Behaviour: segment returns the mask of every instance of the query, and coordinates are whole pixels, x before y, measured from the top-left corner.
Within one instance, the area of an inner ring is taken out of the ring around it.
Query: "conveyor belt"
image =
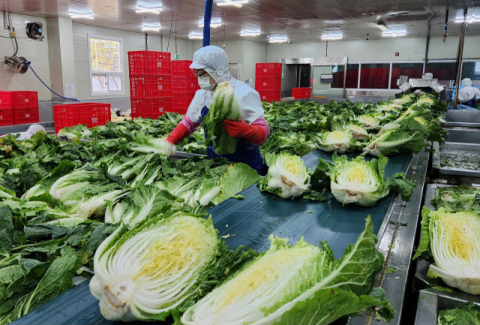
[[[391,204],[394,194],[389,195],[380,201],[373,207],[343,206],[330,196],[330,202],[315,202],[301,199],[292,201],[283,199],[270,193],[260,192],[258,187],[254,185],[240,193],[245,196],[245,200],[229,199],[221,204],[209,210],[213,217],[214,225],[220,232],[220,236],[231,235],[225,242],[232,248],[244,245],[260,251],[268,249],[269,245],[268,236],[271,234],[290,239],[292,243],[298,241],[302,235],[307,242],[316,244],[320,241],[327,240],[337,258],[343,255],[343,251],[350,243],[354,243],[364,229],[366,215],[371,214],[375,232],[379,231]],[[73,325],[93,325],[122,324],[124,323],[106,321],[101,314],[98,305],[98,300],[91,295],[86,281],[16,321],[11,325],[39,325],[43,324],[56,325],[64,324]],[[385,171],[387,177],[399,172],[404,172],[411,155],[407,154],[391,157]],[[331,161],[331,154],[316,150],[303,157],[305,164],[314,171],[320,158]],[[171,320],[162,324],[171,324]],[[141,322],[129,324],[146,324]],[[351,158],[357,154],[349,154]],[[367,160],[373,159],[367,156]]]

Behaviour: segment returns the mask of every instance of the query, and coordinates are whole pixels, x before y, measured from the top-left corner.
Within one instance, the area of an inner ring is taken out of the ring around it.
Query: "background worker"
[[[264,112],[259,94],[248,85],[232,77],[228,70],[228,58],[224,50],[215,46],[208,46],[202,48],[194,53],[193,62],[190,67],[198,78],[198,82],[201,89],[197,91],[190,105],[184,118],[168,137],[166,141],[174,146],[186,137],[196,131],[209,111],[209,107],[213,99],[213,92],[219,83],[226,81],[232,86],[241,109],[242,120],[238,122],[224,119],[224,127],[229,135],[240,139],[234,153],[221,156],[232,162],[246,163],[262,175],[267,174],[268,168],[264,163],[258,147],[267,140],[270,129],[264,117]],[[210,158],[214,159],[219,157],[214,151],[212,147],[207,147],[207,153]]]
[[[480,89],[476,88],[472,86],[472,82],[470,78],[466,78],[462,80],[462,82],[463,88],[460,89],[458,95],[458,103],[474,108],[476,108],[476,102],[480,102]],[[475,99],[478,98],[478,100]]]

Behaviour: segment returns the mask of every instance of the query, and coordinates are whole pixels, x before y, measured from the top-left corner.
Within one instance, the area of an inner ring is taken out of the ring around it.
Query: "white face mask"
[[[213,90],[216,84],[210,84],[210,77],[198,77],[198,83],[200,87],[201,88],[205,90]]]

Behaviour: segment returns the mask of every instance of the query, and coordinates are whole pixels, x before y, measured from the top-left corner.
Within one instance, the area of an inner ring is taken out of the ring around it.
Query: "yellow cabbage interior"
[[[447,244],[448,249],[451,253],[453,255],[465,260],[469,260],[474,254],[476,247],[475,242],[479,238],[472,238],[472,234],[477,234],[476,230],[471,228],[477,225],[468,222],[469,215],[462,218],[455,217],[455,214],[450,213],[446,213],[440,216],[441,223],[446,234]]]
[[[334,131],[329,133],[329,137],[331,140],[335,140],[344,141],[345,137],[345,133],[342,131]]]
[[[367,171],[365,166],[356,163],[354,167],[348,169],[345,174],[345,179],[347,182],[354,183],[363,183],[367,182],[368,177],[367,176]]]
[[[206,232],[204,226],[193,217],[186,216],[171,225],[175,229],[167,237],[162,236],[148,246],[148,254],[146,254],[142,261],[143,266],[141,271],[135,276],[134,280],[143,277],[153,276],[160,277],[174,275],[184,268],[191,262],[192,258],[197,257],[196,263],[201,262],[202,251],[206,250],[210,237]]]
[[[291,157],[287,158],[284,164],[284,168],[291,173],[297,176],[300,174],[299,165],[300,162],[296,159],[293,158],[295,157]]]
[[[259,289],[262,286],[276,285],[274,283],[280,278],[282,274],[289,273],[284,271],[290,266],[294,267],[298,265],[298,260],[303,259],[304,255],[309,254],[310,248],[305,246],[304,248],[288,249],[278,251],[264,256],[251,265],[251,266],[234,278],[228,284],[228,288],[218,300],[218,305],[216,314],[229,305],[236,299],[240,299]]]

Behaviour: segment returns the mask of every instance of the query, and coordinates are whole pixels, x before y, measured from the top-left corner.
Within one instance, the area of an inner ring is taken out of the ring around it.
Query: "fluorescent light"
[[[343,32],[341,31],[335,31],[333,32],[329,32],[322,34],[321,39],[322,40],[339,40],[343,38]]]
[[[269,39],[269,43],[283,43],[288,41],[288,37],[286,36],[270,36]]]
[[[382,21],[378,21],[376,26],[383,31],[388,31],[388,29],[384,22]]]
[[[254,36],[252,37],[258,36],[262,33],[261,32],[260,30],[247,30],[249,29],[242,31],[240,35],[243,36]]]
[[[150,5],[145,3],[143,4],[138,4],[136,9],[136,13],[147,13],[160,14],[160,13],[162,10],[163,9],[162,4]]]
[[[383,32],[382,36],[387,37],[405,36],[407,35],[407,34],[406,30],[388,30]]]
[[[142,25],[142,31],[160,31],[161,27],[161,24],[159,23],[145,23],[143,24]]]
[[[190,32],[189,37],[189,39],[203,39],[203,33]]]
[[[217,6],[234,6],[239,8],[242,7],[242,4],[246,4],[250,1],[248,0],[218,0],[217,2]]]
[[[212,18],[210,23],[210,27],[213,28],[220,27],[222,25],[221,20],[221,18]],[[204,19],[201,19],[198,26],[201,28],[205,27],[204,26]]]
[[[93,12],[90,10],[79,11],[75,10],[70,10],[69,13],[72,19],[76,19],[80,18],[87,19],[94,19]]]
[[[476,9],[468,9],[467,13],[466,22],[466,23],[470,23],[479,22],[480,20],[480,10],[478,13]],[[456,15],[455,22],[456,23],[463,23],[464,21],[464,11],[462,10],[458,10]]]

